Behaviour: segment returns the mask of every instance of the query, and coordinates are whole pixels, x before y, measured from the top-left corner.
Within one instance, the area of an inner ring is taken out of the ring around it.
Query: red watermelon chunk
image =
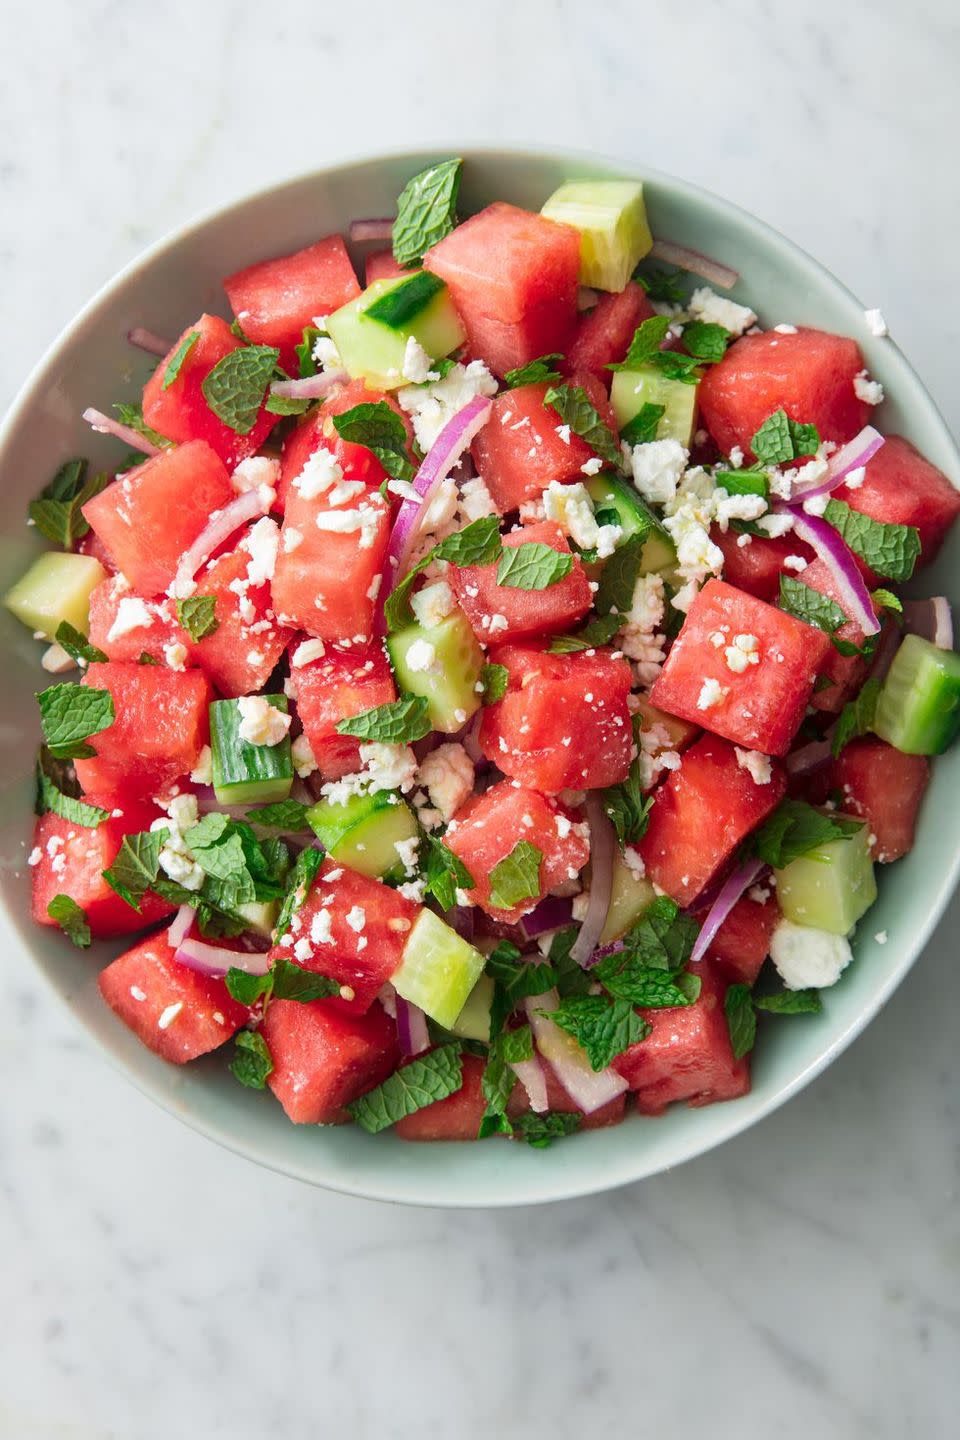
[[[296,687],[297,712],[320,773],[325,779],[335,779],[360,770],[359,739],[339,734],[336,727],[339,721],[397,699],[392,671],[381,643],[375,643],[369,647],[345,650],[328,648],[323,657],[300,666],[292,664],[298,646],[291,647],[291,674]]]
[[[423,264],[446,282],[466,330],[470,352],[484,360],[493,372],[501,376],[545,353],[565,351],[575,326],[581,238],[575,229],[499,201],[463,223],[428,252]]]
[[[593,602],[586,574],[579,558],[573,558],[571,571],[561,580],[543,589],[530,590],[497,583],[498,562],[482,566],[450,567],[448,580],[477,637],[484,641],[489,640],[492,615],[501,615],[508,623],[497,631],[498,639],[507,640],[541,634],[556,634],[569,628],[586,614]],[[505,549],[531,544],[545,545],[561,554],[570,555],[570,548],[559,526],[550,520],[515,530],[502,539]]]
[[[607,367],[624,359],[636,328],[655,313],[642,287],[631,281],[622,292],[602,295],[595,307],[580,316],[573,340],[568,349],[564,367],[567,374],[592,373],[609,392],[612,375]]]
[[[745,1095],[750,1089],[749,1057],[734,1059],[724,1009],[726,985],[706,967],[697,967],[702,981],[700,997],[690,1006],[641,1011],[653,1028],[647,1038],[631,1047],[613,1062],[614,1068],[625,1078],[636,1095],[637,1109],[644,1115],[659,1115],[672,1103],[685,1100],[692,1108]]]
[[[627,699],[633,681],[629,663],[606,650],[554,656],[532,646],[508,645],[491,652],[490,661],[503,665],[508,671],[508,691],[501,700],[484,708],[479,737],[482,752],[505,774],[534,789],[550,794],[565,789],[594,789],[619,783],[627,777],[631,760],[632,734]]]
[[[393,397],[380,391],[368,389],[362,380],[354,380],[343,386],[328,398],[322,406],[305,417],[289,435],[283,447],[280,478],[277,486],[278,506],[282,511],[291,484],[301,473],[310,457],[321,444],[332,453],[341,467],[345,479],[361,481],[372,488],[379,486],[387,476],[373,452],[361,445],[342,440],[335,430],[332,417],[346,412],[361,403],[372,404],[384,402],[403,420],[409,441],[412,437],[409,419],[400,409]]]
[[[921,544],[921,563],[929,563],[935,558],[945,537],[960,511],[960,493],[946,476],[929,462],[903,436],[887,436],[885,443],[867,465],[864,483],[857,488],[840,487],[835,494],[852,508],[881,522],[910,525],[918,528]]]
[[[398,264],[393,255],[392,250],[387,249],[371,253],[367,258],[365,265],[365,281],[367,288],[377,280],[399,278],[411,272]]]
[[[771,331],[756,335],[747,335],[735,342],[719,363],[709,366],[697,392],[701,421],[727,456],[735,446],[752,456],[751,439],[762,423],[780,407],[793,421],[815,424],[822,439],[843,443],[849,440],[866,424],[870,407],[854,394],[854,379],[865,366],[858,345],[851,339],[808,328],[800,328],[794,335]]]
[[[258,451],[279,418],[262,406],[252,428],[242,435],[222,421],[208,405],[201,386],[208,374],[225,356],[242,347],[242,342],[232,333],[229,325],[221,317],[204,314],[180,336],[168,355],[162,359],[143,390],[143,413],[146,423],[166,438],[183,443],[193,440],[205,440],[230,468]],[[166,389],[163,382],[169,362],[183,341],[194,332],[200,336],[187,353],[174,380]]]
[[[150,796],[161,794],[196,767],[202,748],[209,742],[209,708],[211,693],[208,679],[199,670],[174,671],[164,667],[125,662],[91,663],[81,683],[90,687],[109,690],[114,700],[115,723],[91,738],[96,757],[75,761],[78,780],[86,793]]]
[[[97,977],[100,991],[109,1006],[149,1049],[172,1063],[183,1064],[220,1047],[247,1021],[249,1012],[231,998],[222,979],[201,975],[176,961],[164,931],[147,938],[109,964]]]
[[[454,817],[444,837],[445,844],[458,856],[476,883],[467,892],[471,902],[495,918],[510,924],[535,907],[542,895],[577,878],[589,857],[589,842],[568,810],[533,790],[516,786],[504,779],[481,795],[470,798]],[[507,909],[491,903],[491,870],[511,853],[519,841],[526,841],[541,851],[538,894]]]
[[[930,777],[930,763],[924,756],[904,754],[877,737],[865,736],[846,745],[832,767],[830,789],[841,790],[843,810],[864,818],[869,826],[872,854],[879,862],[893,862],[913,849],[918,812]]]
[[[105,653],[110,661],[137,661],[144,653],[160,664],[165,663],[164,648],[177,644],[186,644],[189,638],[177,623],[174,602],[166,597],[158,600],[133,592],[123,576],[115,575],[104,580],[91,594],[89,616],[89,641]],[[123,607],[123,600],[136,602],[131,606]]]
[[[328,1124],[346,1121],[345,1107],[389,1077],[400,1061],[395,1025],[378,1004],[363,1014],[347,1014],[332,1001],[319,1000],[307,1003],[277,999],[269,1003],[260,1031],[268,1047],[274,1067],[266,1081],[291,1121],[298,1124]]]
[[[409,1141],[433,1141],[442,1140],[465,1141],[476,1140],[487,1103],[480,1086],[485,1062],[479,1057],[465,1053],[461,1056],[462,1072],[462,1083],[459,1089],[444,1099],[432,1103],[398,1121],[393,1130],[399,1138]]]
[[[810,695],[810,703],[815,709],[837,714],[860,687],[869,667],[869,659],[860,655],[844,655],[831,643],[819,668],[819,674],[830,680],[831,686],[816,690]],[[812,589],[827,596],[843,609],[843,597],[832,571],[822,560],[817,559],[807,566],[796,578]],[[866,639],[864,631],[855,620],[849,619],[834,633],[837,639],[861,647]]]
[[[581,437],[563,427],[558,412],[543,403],[549,385],[542,383],[520,386],[495,397],[489,418],[472,446],[473,459],[500,513],[508,513],[526,500],[538,497],[552,481],[563,482],[583,480],[583,466],[596,455]],[[569,382],[580,386],[615,436],[618,428],[603,385],[590,373],[577,373]]]
[[[787,788],[784,769],[773,761],[770,780],[759,785],[747,769],[740,765],[734,746],[711,735],[705,735],[683,754],[680,769],[672,771],[656,793],[647,830],[638,848],[644,860],[648,877],[683,906],[688,906],[731,857],[744,838],[775,809]]]
[[[49,812],[36,820],[31,857],[32,915],[36,924],[55,925],[46,908],[57,894],[66,894],[82,908],[93,937],[97,939],[139,931],[171,914],[176,907],[149,891],[142,899],[139,914],[105,882],[101,873],[112,865],[125,835],[147,830],[159,814],[158,809],[129,799],[118,807],[110,797],[86,796],[87,802],[112,812],[96,829],[75,824]]]
[[[197,595],[212,595],[215,599],[216,630],[198,641],[187,640],[192,662],[202,668],[222,696],[230,697],[255,693],[263,688],[290,640],[290,631],[278,625],[270,605],[270,589],[268,583],[251,584],[249,578],[251,555],[242,541],[239,549],[223,555],[200,572],[196,579]]]
[[[420,908],[384,884],[329,861],[325,860],[303,904],[295,913],[289,931],[270,953],[271,961],[279,957],[297,962],[305,969],[327,976],[355,992],[327,1003],[355,1014],[368,1011],[382,985],[387,982],[399,966],[406,940]]]
[[[719,580],[710,580],[696,596],[650,694],[655,706],[704,727],[744,747],[775,755],[785,755],[801,722],[818,673],[833,647],[827,634]],[[758,661],[741,667],[743,654],[759,656]]]
[[[354,299],[361,293],[343,238],[334,233],[293,254],[256,263],[227,277],[223,284],[234,313],[246,337],[254,343],[280,348],[280,364],[292,377],[300,373],[294,346],[300,343],[304,328]]]
[[[724,552],[723,577],[729,584],[762,600],[774,603],[778,600],[781,574],[796,575],[796,571],[785,565],[786,558],[796,555],[810,562],[814,557],[814,551],[791,535],[773,538],[738,534],[731,526],[726,532],[715,526],[710,530],[710,540]],[[740,545],[740,541],[745,539],[747,543]]]
[[[180,559],[206,527],[212,514],[236,497],[224,464],[207,443],[197,440],[162,452],[117,480],[83,506],[84,517],[113,556],[117,567],[136,590],[151,597],[167,589],[174,577]]]
[[[714,969],[731,983],[742,983],[752,987],[769,953],[771,935],[781,915],[774,896],[762,902],[753,899],[746,895],[736,903],[719,929],[709,948],[709,958]],[[698,912],[697,918],[702,922],[707,912]]]

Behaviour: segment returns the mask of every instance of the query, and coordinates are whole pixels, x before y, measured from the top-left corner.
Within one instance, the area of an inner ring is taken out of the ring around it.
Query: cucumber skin
[[[960,732],[960,657],[954,652],[940,649],[919,636],[906,635],[892,662],[878,699],[872,728],[877,735],[902,753],[920,755],[943,754]]]
[[[596,509],[611,508],[616,510],[623,533],[619,543],[623,544],[635,534],[646,534],[641,556],[640,574],[671,572],[677,564],[676,550],[669,536],[657,518],[639,497],[619,478],[604,471],[587,481],[586,488]]]
[[[294,776],[289,735],[279,744],[271,747],[251,745],[238,738],[240,721],[238,700],[212,701],[210,708],[210,727],[214,793],[221,804],[253,805],[275,803],[289,797]],[[279,694],[262,697],[287,714],[288,706],[286,695]]]
[[[343,807],[321,800],[308,811],[307,820],[331,859],[371,878],[402,877],[403,869],[394,843],[418,835],[417,822],[409,807],[401,800],[391,801],[390,791],[351,797]]]
[[[773,872],[781,911],[786,918],[800,925],[846,936],[878,897],[875,874],[869,847],[869,826],[864,823],[854,835],[829,842]]]
[[[409,277],[376,281],[359,296],[328,317],[327,328],[352,379],[363,379],[374,388],[384,390],[396,389],[409,383],[402,373],[407,338],[414,337],[433,360],[447,355],[463,344],[466,335],[445,285],[400,329],[369,316],[368,310],[387,300],[392,291],[409,283]]]

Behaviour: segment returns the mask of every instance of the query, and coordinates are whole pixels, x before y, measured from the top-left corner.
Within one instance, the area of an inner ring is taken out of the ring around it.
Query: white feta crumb
[[[877,406],[884,401],[884,391],[881,383],[869,378],[865,369],[854,377],[853,385],[854,391],[858,399],[871,406]]]
[[[426,586],[412,595],[411,606],[418,621],[425,628],[431,628],[440,624],[445,617],[454,611],[455,601],[452,590],[447,582],[442,580]]]
[[[401,373],[404,379],[414,384],[421,384],[426,382],[430,376],[433,362],[430,356],[414,336],[410,335],[407,340],[401,367]]]
[[[321,908],[312,916],[310,928],[310,940],[315,945],[334,943],[331,926],[331,911],[326,908]]]
[[[294,552],[302,543],[304,538],[302,532],[294,526],[288,526],[285,522],[281,530],[282,541],[282,549],[284,554],[289,554]]]
[[[744,460],[744,453],[742,449],[739,445],[734,445],[731,449],[728,457],[730,465],[734,469],[738,469],[742,468]]]
[[[250,584],[257,586],[265,583],[273,578],[280,539],[280,529],[276,522],[268,516],[263,516],[253,525],[241,543],[241,547],[249,553],[250,557],[247,569],[247,579]]]
[[[788,555],[783,562],[784,568],[799,573],[806,569],[809,563],[804,557],[796,555]]]
[[[422,903],[424,897],[426,882],[423,878],[413,881],[408,881],[398,886],[397,891],[402,897],[414,903]]]
[[[765,785],[771,783],[772,771],[770,758],[760,752],[744,749],[735,745],[735,751],[738,765],[749,773],[756,784]]]
[[[366,912],[364,908],[355,904],[347,913],[345,917],[346,924],[357,934],[363,931],[366,925]]]
[[[798,924],[786,919],[781,919],[774,930],[770,944],[771,958],[787,989],[824,988],[835,984],[852,958],[850,946],[845,937]]]
[[[262,485],[275,491],[280,475],[280,462],[274,458],[262,456],[253,456],[240,461],[233,470],[231,480],[234,489],[239,493],[258,490]]]
[[[271,704],[264,696],[239,696],[237,704],[241,719],[238,729],[239,738],[250,744],[260,746],[273,746],[279,744],[288,734],[293,718]]]
[[[188,650],[182,642],[177,641],[163,645],[163,653],[166,665],[171,669],[177,672],[183,672],[186,668],[186,664],[188,657]]]
[[[419,767],[418,782],[427,791],[430,801],[445,821],[450,821],[471,793],[474,785],[474,766],[464,747],[457,742],[449,742],[441,745],[427,755]]]
[[[419,842],[419,835],[414,835],[406,839],[394,842],[394,847],[404,868],[405,877],[410,878],[415,877],[417,870],[417,861]]]
[[[142,1002],[146,1000],[146,994],[141,987],[132,984],[129,989],[129,993],[134,1000],[138,1002]]]
[[[204,784],[208,785],[212,783],[212,751],[210,745],[204,745],[201,749],[195,766],[190,773],[190,780],[197,784]]]
[[[542,497],[545,518],[552,520],[568,535],[572,538],[580,549],[603,551],[602,559],[611,554],[622,533],[622,528],[616,525],[598,526],[595,518],[593,504],[583,483],[567,484],[551,481]]]
[[[292,742],[292,761],[298,777],[306,778],[317,770],[317,763],[308,739],[305,734],[301,734]]]
[[[311,453],[299,475],[292,480],[292,485],[305,500],[313,499],[322,494],[341,481],[343,477],[342,470],[333,453],[321,445]]]
[[[496,506],[484,481],[480,476],[465,481],[461,484],[459,506],[461,515],[465,521],[471,522],[497,513]]]
[[[864,310],[864,316],[868,331],[872,335],[879,338],[887,337],[889,333],[888,326],[882,313],[877,307]]]
[[[687,303],[688,312],[694,318],[703,322],[719,324],[738,337],[757,322],[757,316],[750,308],[718,295],[709,287],[704,286],[695,290]]]
[[[323,657],[325,653],[325,643],[320,639],[312,638],[300,642],[292,654],[291,663],[294,668],[301,668]]]
[[[720,703],[728,693],[728,687],[722,687],[716,679],[708,678],[703,681],[697,701],[698,710],[705,711]]]
[[[115,616],[106,638],[110,643],[135,630],[152,627],[155,616],[145,601],[137,596],[124,596],[119,602]]]
[[[472,399],[479,395],[492,396],[497,392],[498,384],[481,360],[475,360],[466,365],[453,364],[443,378],[426,384],[404,386],[395,393],[398,403],[411,417],[417,441],[424,453],[431,448],[445,424]]]
[[[647,442],[630,447],[628,461],[635,487],[642,498],[653,504],[664,504],[675,498],[679,481],[686,468],[689,457],[688,452],[677,440],[672,438]]]
[[[779,538],[793,530],[794,518],[791,514],[776,513],[764,515],[755,523],[769,538]],[[808,500],[808,504],[814,503]]]
[[[422,638],[416,638],[409,647],[406,653],[405,662],[408,668],[415,673],[426,673],[436,669],[436,649],[433,644]]]
[[[587,459],[580,467],[580,471],[589,477],[597,474],[603,467],[603,460],[598,456],[594,456]]]
[[[776,333],[790,335],[798,333],[797,327],[791,324],[782,322],[772,327]]]

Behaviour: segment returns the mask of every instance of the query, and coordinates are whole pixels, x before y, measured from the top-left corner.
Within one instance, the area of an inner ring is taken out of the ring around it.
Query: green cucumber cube
[[[490,1015],[494,991],[494,980],[484,973],[477,981],[470,993],[457,1019],[450,1028],[453,1033],[463,1038],[488,1043],[490,1036]]]
[[[241,738],[239,733],[242,720],[238,699],[214,701],[210,706],[210,721],[213,785],[217,800],[224,805],[260,805],[278,802],[289,797],[294,775],[289,734],[276,745],[252,744]],[[261,697],[286,714],[288,708],[287,697],[281,693]]]
[[[796,859],[782,869],[774,871],[779,906],[783,915],[797,924],[846,936],[878,896],[869,843],[868,825],[864,824],[851,836],[831,841]]]
[[[409,1002],[418,1006],[431,1018],[447,1029],[453,1028],[484,968],[484,956],[431,911],[422,909],[407,939],[400,966],[390,978],[397,993]]]
[[[275,900],[252,902],[238,906],[238,912],[248,923],[249,929],[267,938],[271,938],[278,918],[280,906],[279,901]]]
[[[904,638],[891,664],[878,699],[872,728],[878,736],[906,754],[933,755],[944,752],[960,732],[960,655],[937,647],[927,640],[912,634]]]
[[[90,593],[106,578],[106,571],[94,557],[81,554],[50,551],[39,555],[24,575],[13,585],[4,598],[4,604],[30,631],[39,632],[52,641],[60,624],[65,621],[84,634],[88,633]]]
[[[331,858],[370,878],[393,877],[402,878],[405,869],[396,846],[418,835],[418,826],[412,811],[396,793],[384,791],[349,797],[344,804],[335,804],[327,800],[318,801],[308,812],[306,819]]]
[[[633,370],[623,370],[614,372],[611,388],[611,401],[618,424],[621,429],[648,403],[664,406],[664,413],[660,419],[657,431],[657,439],[674,438],[688,449],[694,432],[698,386],[667,377],[655,365],[641,365]]]
[[[636,924],[646,909],[656,897],[653,885],[644,878],[636,876],[618,853],[614,861],[612,891],[606,920],[598,941],[598,945],[605,945],[617,940]]]
[[[445,284],[428,271],[415,271],[406,276],[376,281],[358,297],[329,316],[327,329],[351,378],[362,378],[372,387],[385,390],[397,388],[411,382],[403,374],[404,358],[408,339],[414,338],[432,360],[445,357],[462,345],[466,337],[464,329]]]
[[[584,285],[618,293],[625,287],[637,264],[651,249],[653,240],[646,214],[642,182],[623,180],[586,180],[567,182],[561,185],[547,201],[540,212],[547,218],[570,225],[580,231],[582,237],[580,279]]]
[[[677,564],[676,551],[672,541],[660,521],[632,487],[611,472],[602,472],[586,481],[586,487],[596,512],[607,510],[616,512],[616,520],[611,522],[618,524],[623,532],[619,543],[623,544],[637,534],[647,536],[641,556],[640,574],[671,572]]]
[[[387,646],[400,691],[426,697],[431,728],[446,733],[456,733],[479,708],[482,700],[477,688],[484,659],[483,652],[464,613],[456,608],[435,626],[410,625],[388,637]],[[408,659],[412,646],[419,645],[415,657],[419,664],[427,652],[421,642],[433,649],[433,658],[426,669],[412,667]]]

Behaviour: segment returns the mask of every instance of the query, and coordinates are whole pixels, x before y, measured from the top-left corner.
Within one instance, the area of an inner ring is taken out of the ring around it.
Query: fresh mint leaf
[[[665,412],[665,406],[644,401],[637,413],[620,430],[620,440],[632,446],[652,442],[657,438],[659,424]]]
[[[750,447],[760,465],[781,465],[803,456],[815,454],[821,442],[816,425],[795,422],[789,418],[783,408],[778,408],[762,424],[752,438]]]
[[[781,573],[779,603],[781,608],[794,617],[831,635],[845,623],[848,617],[839,605],[828,596],[806,585],[803,581]]]
[[[617,1056],[647,1036],[652,1028],[635,1010],[632,1004],[622,999],[610,999],[601,995],[587,995],[565,999],[557,1009],[549,1012],[549,1019],[573,1037],[585,1052],[593,1070],[598,1072],[607,1068]]]
[[[76,542],[88,533],[90,527],[82,514],[82,507],[109,484],[109,476],[103,472],[87,480],[87,462],[83,459],[74,459],[64,463],[41,493],[28,507],[29,518],[40,533],[54,544],[72,551]]]
[[[680,269],[669,272],[655,267],[645,271],[638,270],[633,277],[644,290],[650,300],[675,305],[682,305],[685,299],[683,282],[687,277],[687,272]]]
[[[43,768],[42,756],[37,765],[38,805],[38,813],[52,812],[70,823],[87,828],[94,829],[110,817],[108,811],[62,792]]]
[[[603,791],[602,802],[605,813],[614,825],[621,851],[628,845],[636,844],[646,832],[654,796],[645,796],[641,789],[639,761],[634,760],[631,764],[627,780],[616,786],[609,787]]]
[[[594,977],[591,970],[585,969],[572,959],[570,952],[580,930],[580,925],[570,925],[555,933],[550,942],[548,956],[549,964],[555,969],[555,984],[561,998],[589,993],[594,983]]]
[[[645,320],[637,327],[631,340],[624,360],[607,366],[611,371],[634,370],[653,360],[658,353],[670,327],[671,321],[669,317],[656,315]]]
[[[517,368],[509,370],[505,373],[504,380],[507,387],[513,389],[530,384],[541,383],[553,384],[562,379],[562,373],[553,366],[564,358],[560,353],[550,353]]]
[[[161,663],[147,652],[143,651],[138,658],[137,664],[146,665],[156,666]]]
[[[291,799],[254,808],[247,811],[247,819],[260,826],[279,830],[289,833],[296,833],[309,829],[307,816],[311,807]]]
[[[68,622],[64,620],[59,625],[55,634],[55,641],[75,660],[85,664],[106,662],[108,658],[104,652],[89,642],[85,636]]]
[[[390,702],[339,721],[336,726],[338,733],[357,737],[365,741],[395,744],[411,744],[423,738],[431,731],[427,701],[423,696],[406,695],[394,702]]]
[[[97,753],[86,742],[89,736],[99,733],[114,723],[115,717],[113,698],[108,690],[85,686],[75,682],[65,682],[51,686],[36,695],[41,713],[41,725],[46,743],[52,755],[59,759],[85,758]]]
[[[756,1033],[756,1015],[749,987],[743,984],[733,984],[728,987],[725,997],[724,1008],[732,1050],[735,1059],[739,1060],[753,1049]]]
[[[454,229],[456,224],[456,209],[463,163],[461,159],[454,158],[431,166],[412,178],[402,190],[398,199],[397,216],[393,226],[392,243],[394,257],[398,265],[409,267],[422,260],[425,253]]]
[[[885,609],[899,615],[903,614],[903,605],[899,598],[888,589],[878,588],[871,593],[871,600],[877,610]]]
[[[618,442],[589,399],[585,391],[577,385],[565,385],[549,388],[544,397],[544,404],[550,407],[559,415],[562,422],[578,435],[607,463],[616,466],[620,464],[621,454]]]
[[[658,896],[646,909],[639,920],[624,937],[627,956],[640,964],[674,972],[681,970],[688,960],[700,927],[696,921],[667,896]],[[607,959],[600,962],[608,976]],[[614,963],[618,959],[615,955],[607,958]],[[606,984],[603,973],[596,976]],[[615,963],[611,968],[615,971],[618,967]]]
[[[450,910],[456,905],[456,888],[468,890],[475,886],[474,878],[460,859],[443,841],[425,833],[426,857],[424,872],[427,893],[432,894],[443,911]]]
[[[490,872],[490,903],[494,908],[509,909],[526,899],[537,896],[540,891],[539,874],[544,852],[529,842],[520,840],[513,848],[510,854],[493,866]]]
[[[665,378],[693,385],[697,384],[702,377],[701,363],[696,357],[674,350],[666,349],[658,352],[653,358],[653,363]]]
[[[121,898],[139,913],[142,897],[158,880],[160,851],[169,832],[162,829],[157,831],[141,832],[125,836],[110,867],[103,872],[103,877]]]
[[[789,420],[789,430],[795,458],[815,455],[821,443],[818,428],[813,423],[800,423]]]
[[[368,1133],[375,1134],[397,1123],[400,1119],[456,1092],[462,1086],[462,1066],[459,1044],[452,1043],[441,1046],[415,1059],[398,1070],[380,1085],[347,1107],[355,1122]]]
[[[608,992],[643,1009],[684,1007],[695,1002],[699,996],[701,987],[700,977],[684,970],[677,974],[655,966],[645,965],[632,958],[628,958],[619,970],[608,975],[608,980],[601,980]]]
[[[265,1088],[268,1076],[272,1073],[274,1066],[268,1046],[262,1035],[255,1031],[241,1030],[235,1035],[235,1053],[230,1065],[231,1072],[240,1083],[250,1088],[261,1090]]]
[[[317,373],[317,365],[313,355],[313,351],[316,341],[324,332],[314,325],[308,325],[303,329],[301,341],[294,347],[298,362],[298,370],[299,378],[306,378]]]
[[[198,595],[176,601],[177,619],[182,628],[188,632],[192,640],[197,642],[214,633],[220,627],[216,615],[216,597],[211,595]]]
[[[568,635],[555,636],[548,647],[548,654],[567,654],[600,647],[608,644],[617,632],[621,623],[619,615],[612,613],[598,616],[589,621],[578,631]]]
[[[529,591],[546,589],[562,580],[569,575],[573,564],[573,555],[559,551],[541,542],[532,542],[503,548],[497,571],[497,584]]]
[[[274,933],[274,942],[278,944],[290,927],[293,916],[305,901],[324,858],[324,851],[314,847],[307,847],[300,852],[290,874],[287,890],[278,917]]]
[[[488,1106],[482,1119],[478,1139],[496,1133],[510,1133],[512,1127],[506,1119],[506,1108],[516,1083],[516,1075],[512,1068],[513,1064],[531,1060],[534,1053],[532,1035],[529,1025],[524,1025],[516,1029],[501,1031],[492,1041],[481,1080],[481,1089]]]
[[[311,398],[299,398],[282,395],[269,391],[265,403],[265,408],[269,413],[281,416],[298,416],[304,414],[314,402]]]
[[[552,963],[523,960],[517,947],[507,941],[501,941],[487,958],[485,971],[496,982],[490,1015],[490,1036],[492,1042],[502,1029],[507,1018],[527,997],[544,994],[558,982],[558,972]]]
[[[722,360],[732,337],[731,332],[720,324],[698,321],[693,321],[683,326],[683,342],[690,355],[699,361],[710,363]]]
[[[849,838],[862,828],[862,821],[820,811],[800,800],[785,799],[753,835],[753,852],[775,869],[781,869],[796,859],[834,840]]]
[[[542,1114],[532,1111],[521,1113],[513,1123],[514,1134],[534,1148],[546,1148],[556,1139],[572,1135],[579,1130],[582,1116],[575,1112],[563,1112],[559,1111]]]
[[[509,673],[506,667],[497,663],[486,663],[481,667],[480,682],[483,687],[483,704],[487,705],[495,703],[504,697],[508,687]]]
[[[754,469],[731,470],[715,471],[715,480],[718,488],[722,488],[730,495],[754,494],[769,500],[769,478],[765,471]]]
[[[398,480],[412,481],[416,472],[407,452],[407,432],[400,415],[385,401],[361,403],[331,418],[340,438],[368,449],[380,462],[387,474]]]
[[[150,443],[160,449],[171,448],[174,442],[149,426],[145,421],[140,403],[119,402],[114,404],[113,408],[120,423],[135,431]],[[135,464],[144,464],[147,457],[142,454],[136,454],[132,457]],[[133,468],[125,465],[124,468]]]
[[[72,897],[62,893],[54,896],[47,906],[47,915],[56,922],[64,933],[77,948],[87,948],[91,943],[91,931],[84,911]]]
[[[498,515],[481,518],[441,541],[413,567],[387,598],[384,609],[385,620],[390,634],[412,622],[413,616],[410,604],[410,595],[417,577],[432,561],[445,560],[461,568],[490,564],[499,558],[502,548]]]
[[[208,407],[225,425],[236,433],[246,435],[253,429],[275,371],[279,357],[279,349],[264,345],[244,345],[230,352],[219,361],[204,378],[201,389]]]
[[[274,981],[273,972],[269,970],[265,975],[254,974],[236,967],[230,967],[224,977],[224,982],[229,994],[240,1004],[251,1007],[262,999],[268,1000],[272,994]]]
[[[880,522],[851,508],[846,502],[830,497],[823,518],[835,528],[849,548],[879,576],[903,583],[912,576],[921,548],[918,529],[912,526]]]
[[[819,990],[812,988],[792,991],[785,990],[767,995],[753,996],[753,1003],[756,1009],[769,1013],[785,1015],[822,1012],[822,1004]]]
[[[316,1000],[340,996],[340,983],[326,976],[308,970],[282,957],[277,957],[269,973],[273,980],[272,993],[273,998],[290,1000],[302,1003],[310,1003]]]
[[[835,726],[831,743],[831,751],[835,759],[850,741],[869,732],[872,727],[881,688],[880,680],[874,677],[865,681],[860,691],[854,699],[844,705]]]
[[[631,610],[634,590],[642,561],[642,554],[646,537],[637,532],[616,549],[604,563],[594,601],[595,609],[601,614],[615,613],[619,615],[627,614]]]
[[[166,391],[176,380],[189,353],[200,337],[200,331],[192,331],[185,335],[167,362],[161,382],[161,388]]]

